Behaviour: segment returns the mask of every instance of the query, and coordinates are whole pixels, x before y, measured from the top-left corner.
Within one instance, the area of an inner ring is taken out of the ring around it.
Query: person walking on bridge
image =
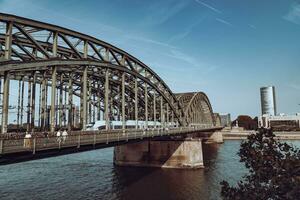
[[[26,133],[24,139],[24,147],[26,148],[30,148],[31,146],[31,134],[27,132]]]
[[[45,131],[43,132],[44,136],[44,146],[48,146],[47,145],[49,141],[49,135],[47,131]]]
[[[56,135],[57,137],[57,141],[60,145],[61,141],[61,134],[60,130],[58,130]]]
[[[66,130],[64,130],[62,134],[62,138],[63,144],[64,144],[67,138],[68,134]]]

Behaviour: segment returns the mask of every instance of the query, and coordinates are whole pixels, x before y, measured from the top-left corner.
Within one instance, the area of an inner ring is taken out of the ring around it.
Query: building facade
[[[232,123],[232,127],[242,127],[246,130],[257,130],[258,126],[257,117],[253,119],[250,116],[246,115],[241,115],[236,118],[238,119],[235,119]]]
[[[266,115],[262,116],[259,117],[258,124],[259,127],[270,128],[271,128],[275,131],[295,131],[300,130],[300,113],[298,113],[294,115],[289,115],[281,114],[277,116]]]

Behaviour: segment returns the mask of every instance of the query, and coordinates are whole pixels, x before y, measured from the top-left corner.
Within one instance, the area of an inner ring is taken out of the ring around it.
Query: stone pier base
[[[223,143],[223,135],[221,131],[217,131],[215,132],[210,136],[209,141],[212,142],[219,143]]]
[[[118,146],[114,147],[114,164],[121,166],[135,166],[150,167],[173,168],[204,168],[203,159],[202,146],[201,139],[183,139],[185,140],[151,141],[145,141],[137,143]]]

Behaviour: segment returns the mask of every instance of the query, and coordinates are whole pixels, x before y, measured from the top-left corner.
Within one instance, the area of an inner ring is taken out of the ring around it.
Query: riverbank
[[[223,140],[246,140],[248,135],[256,133],[255,131],[251,131],[238,129],[232,129],[230,130],[222,130]],[[274,133],[278,139],[283,140],[300,140],[300,131],[294,131],[292,132],[274,132]]]

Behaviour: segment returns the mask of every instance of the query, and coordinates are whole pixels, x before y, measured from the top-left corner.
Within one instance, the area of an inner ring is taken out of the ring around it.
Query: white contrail
[[[199,0],[195,0],[196,2],[208,8],[217,13],[221,14],[222,12],[216,8]]]
[[[225,20],[218,18],[216,18],[216,22],[217,21],[226,25],[233,27],[233,25],[229,22]]]

